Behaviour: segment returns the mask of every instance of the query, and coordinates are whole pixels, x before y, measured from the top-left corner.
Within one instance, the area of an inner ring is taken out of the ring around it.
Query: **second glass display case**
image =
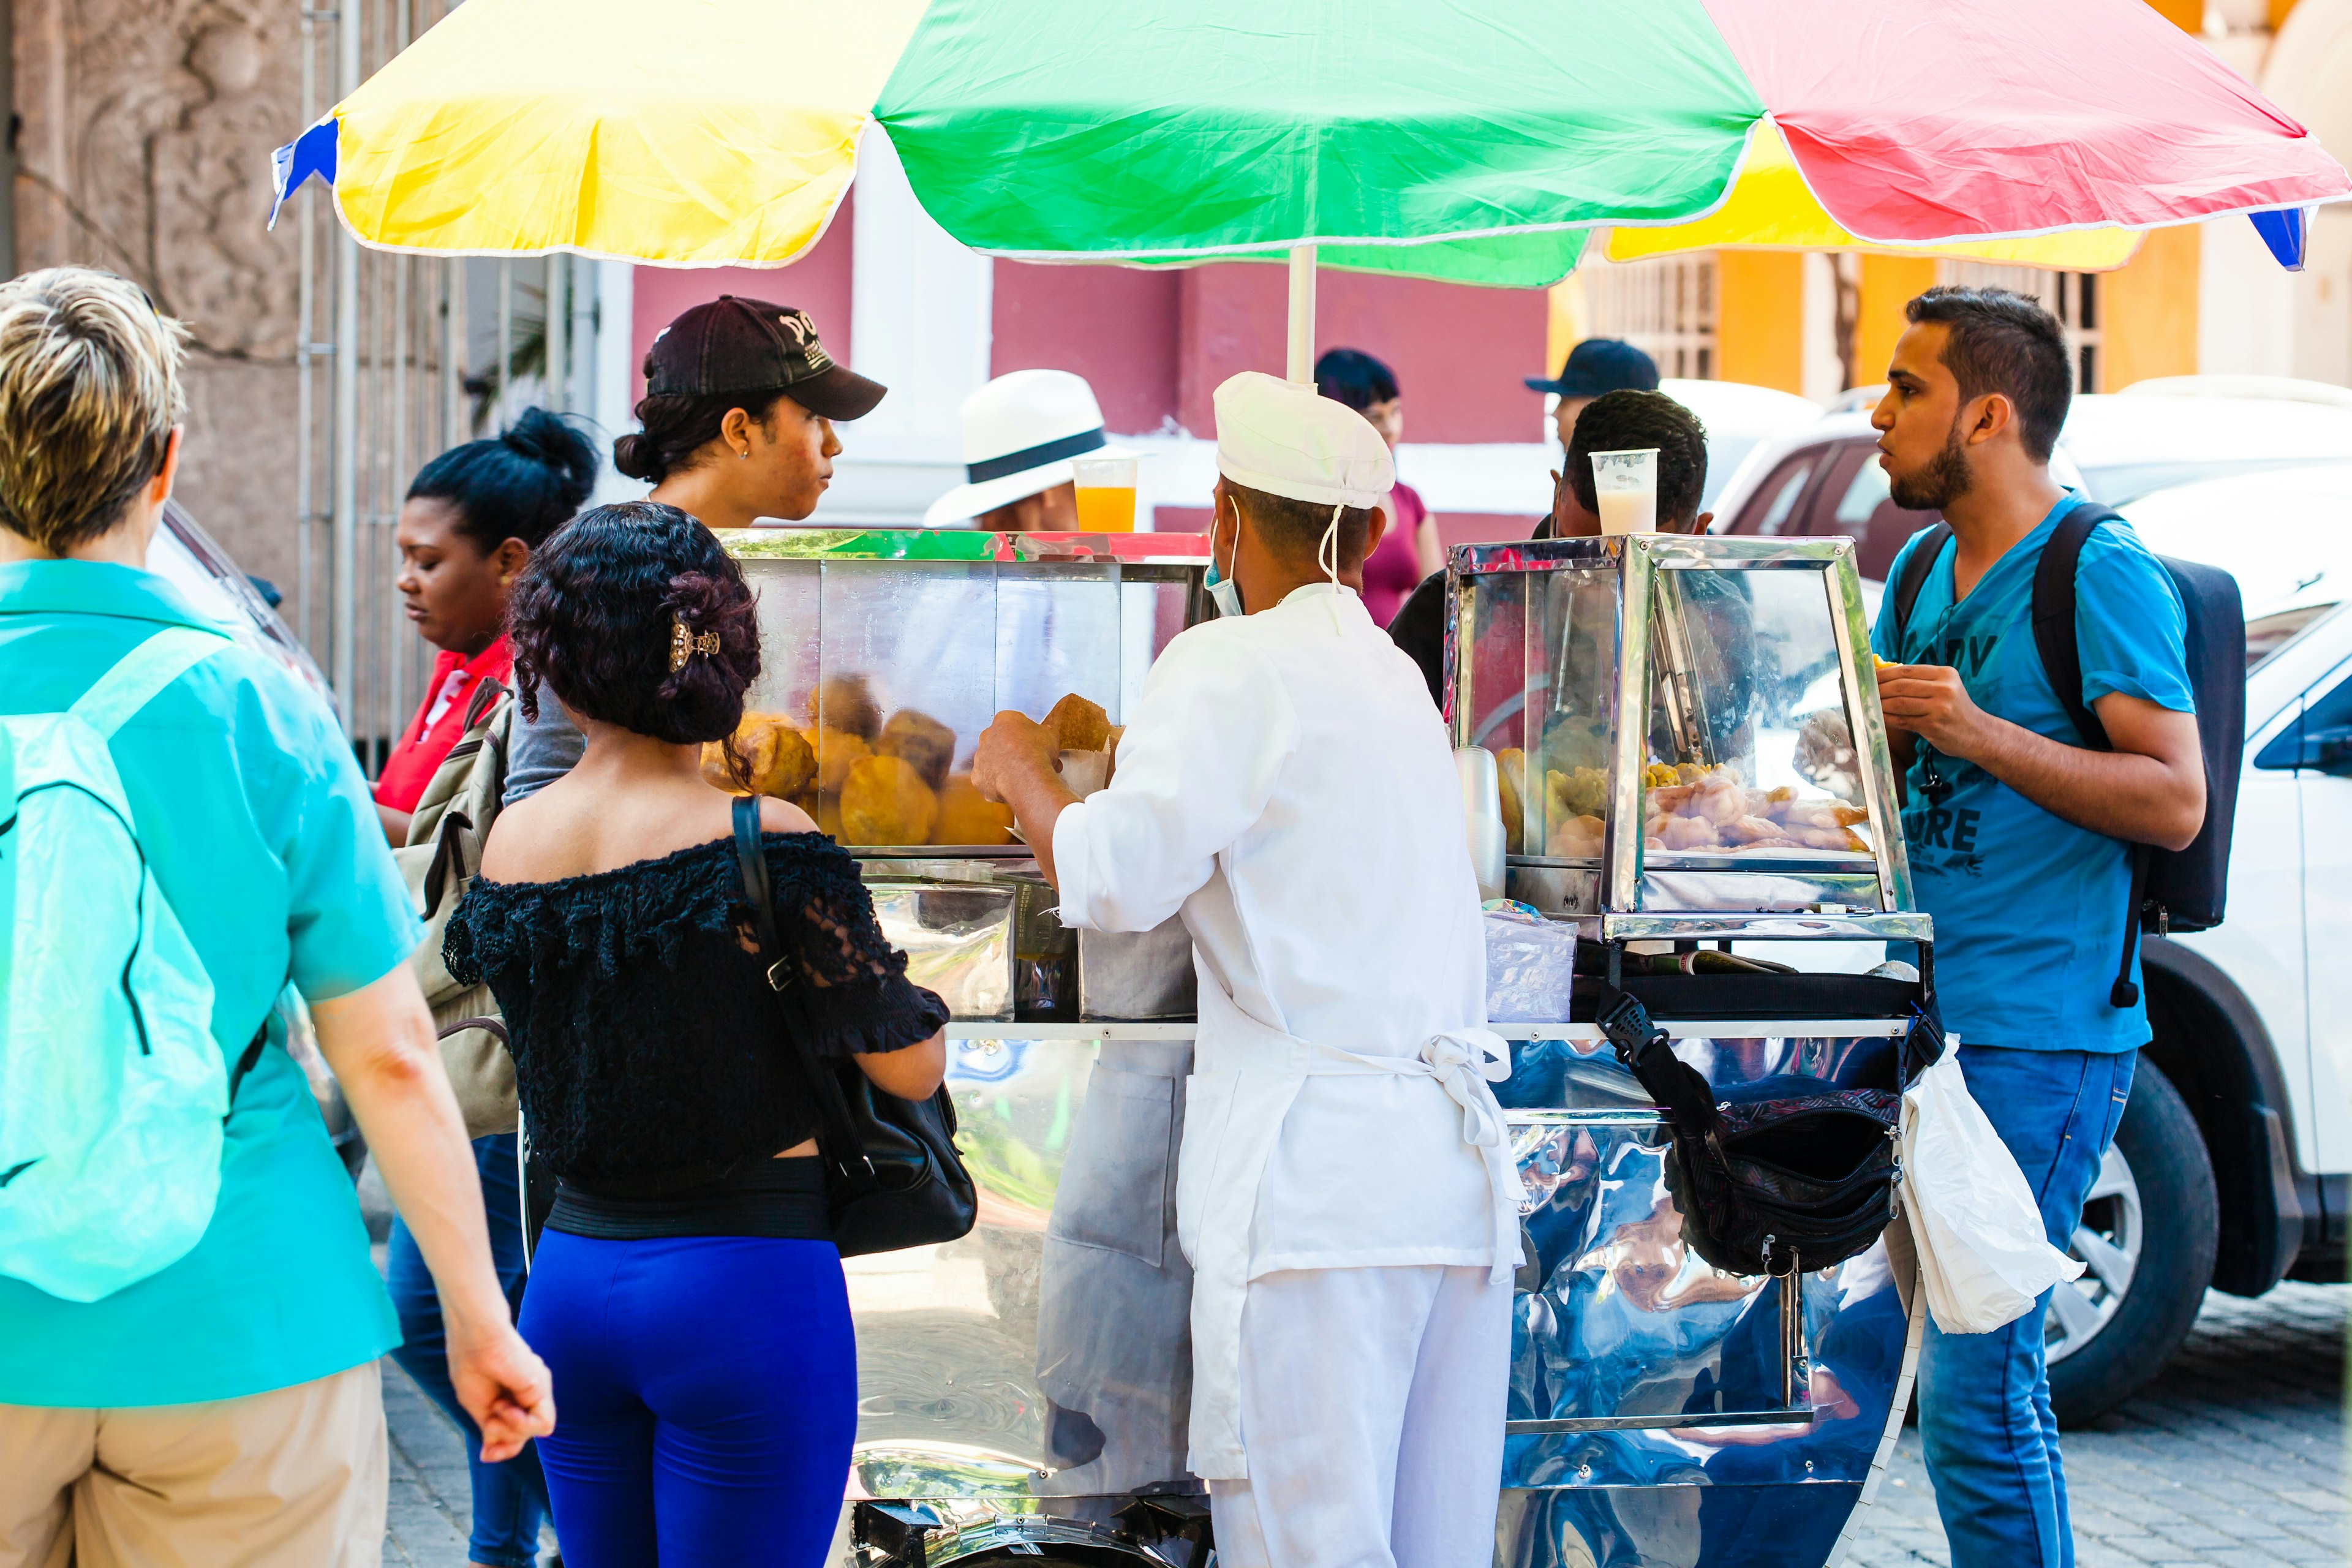
[[[1864,918],[1914,908],[1851,542],[1635,535],[1458,547],[1450,561],[1447,698],[1455,745],[1484,747],[1496,754],[1512,894],[1559,916],[1790,914]]]

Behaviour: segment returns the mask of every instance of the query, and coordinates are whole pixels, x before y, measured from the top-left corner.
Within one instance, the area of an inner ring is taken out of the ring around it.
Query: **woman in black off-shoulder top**
[[[710,532],[674,507],[631,503],[595,509],[558,531],[518,581],[509,611],[520,700],[528,710],[551,690],[587,738],[573,772],[501,814],[444,948],[453,975],[488,983],[505,1014],[530,1146],[562,1180],[525,1298],[521,1330],[553,1371],[558,1426],[541,1447],[566,1560],[601,1568],[624,1564],[821,1562],[835,1527],[856,1419],[855,1349],[839,1258],[827,1237],[815,1106],[761,973],[731,835],[730,798],[700,777],[699,744],[732,733],[760,662],[753,598]],[[920,1100],[942,1079],[944,1005],[904,977],[905,960],[885,942],[854,863],[793,806],[766,799],[761,815],[780,942],[795,971],[802,1044],[856,1061],[879,1089]]]

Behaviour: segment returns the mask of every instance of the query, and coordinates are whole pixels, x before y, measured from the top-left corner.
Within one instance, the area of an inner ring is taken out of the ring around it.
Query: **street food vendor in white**
[[[1210,1484],[1220,1558],[1231,1568],[1485,1568],[1491,1557],[1507,1398],[1512,1272],[1519,1258],[1518,1181],[1491,1083],[1507,1076],[1507,1047],[1485,1028],[1483,929],[1451,748],[1421,676],[1341,582],[1377,544],[1394,474],[1387,447],[1362,416],[1307,386],[1253,373],[1233,377],[1215,392],[1220,472],[1212,546],[1222,618],[1182,631],[1156,661],[1118,745],[1113,782],[1081,803],[1057,779],[1052,738],[1021,713],[1002,713],[979,742],[974,783],[1011,806],[1072,928],[1140,932],[1180,912],[1193,940],[1200,994],[1197,1050],[1177,1183],[1179,1241],[1195,1271],[1190,1468]]]

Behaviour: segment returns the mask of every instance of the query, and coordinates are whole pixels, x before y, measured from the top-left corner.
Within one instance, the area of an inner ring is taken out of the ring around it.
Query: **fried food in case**
[[[1076,693],[1066,694],[1048,713],[1042,725],[1057,736],[1060,750],[1091,752],[1107,750],[1110,736],[1110,727],[1105,709]]]
[[[1745,785],[1730,769],[1653,763],[1645,773],[1643,842],[1653,849],[1738,852],[1773,849],[1811,849],[1836,853],[1870,855],[1871,847],[1853,827],[1867,820],[1865,809],[1830,798],[1799,799],[1788,785],[1762,791]]]
[[[870,748],[882,728],[882,713],[864,675],[850,675],[829,678],[810,693],[806,705],[809,726],[854,735]]]
[[[863,845],[919,845],[928,843],[939,813],[939,798],[911,763],[899,756],[870,755],[849,770],[840,795],[841,839],[845,843]]]
[[[732,737],[704,744],[701,766],[705,777],[719,787],[740,795],[760,795],[789,799],[803,792],[816,773],[816,758],[804,736],[779,715],[747,711]]]
[[[872,745],[875,754],[901,757],[913,765],[935,792],[944,786],[956,751],[957,738],[952,731],[927,714],[910,708],[893,713]]]
[[[805,737],[813,745],[818,785],[824,792],[836,793],[843,789],[853,768],[872,754],[871,747],[861,737],[828,728],[812,731]]]
[[[939,796],[939,810],[929,842],[940,846],[1000,846],[1013,842],[1013,816],[1009,806],[985,800],[966,773],[950,776]]]

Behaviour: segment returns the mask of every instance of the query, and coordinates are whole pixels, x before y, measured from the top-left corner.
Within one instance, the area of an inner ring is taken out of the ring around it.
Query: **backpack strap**
[[[2122,521],[2116,512],[2088,501],[2076,503],[2058,522],[2037,560],[2032,590],[2031,615],[2033,639],[2049,682],[2088,750],[2110,751],[2113,747],[2101,721],[2082,697],[2083,679],[2076,618],[2077,604],[2076,579],[2081,552],[2091,531],[2104,522]]]
[[[2077,614],[2076,581],[2081,552],[2092,531],[2105,522],[2124,521],[2114,510],[2093,502],[2082,501],[2059,521],[2037,561],[2032,590],[2031,616],[2034,643],[2051,687],[2088,750],[2113,751],[2112,742],[2095,710],[2084,700]],[[2118,970],[2110,990],[2110,1005],[2129,1008],[2139,1002],[2140,989],[2130,978],[2138,950],[2142,907],[2153,861],[2153,849],[2145,844],[2129,845],[2131,870]]]
[[[175,626],[159,631],[125,654],[73,704],[69,711],[110,741],[121,725],[193,667],[231,645],[224,634]]]
[[[1940,521],[1915,536],[1915,542],[1893,596],[1893,610],[1898,655],[1903,652],[1905,635],[1909,616],[1927,578],[1954,532],[1948,523]]]

